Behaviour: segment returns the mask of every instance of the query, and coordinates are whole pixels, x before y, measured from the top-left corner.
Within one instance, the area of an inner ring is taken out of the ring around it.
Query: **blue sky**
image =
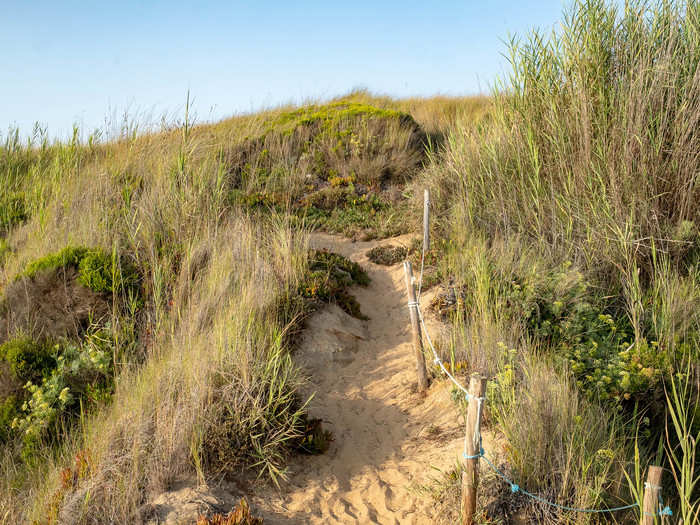
[[[50,136],[65,137],[74,123],[89,131],[127,111],[145,119],[182,113],[187,91],[191,92],[198,121],[210,120],[285,102],[298,102],[308,98],[328,98],[361,86],[377,93],[397,96],[488,92],[495,76],[506,68],[504,40],[511,34],[523,34],[531,28],[550,29],[561,17],[563,0],[544,0],[532,3],[508,0],[420,2],[403,1],[307,2],[191,2],[167,1],[73,2],[0,0],[0,131],[3,135],[11,125],[28,134],[35,121],[48,126]]]

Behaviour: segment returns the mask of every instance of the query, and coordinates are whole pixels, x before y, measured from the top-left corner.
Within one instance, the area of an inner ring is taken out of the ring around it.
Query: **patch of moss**
[[[70,247],[38,259],[30,263],[18,277],[32,278],[41,272],[53,271],[62,268],[72,267],[78,270],[78,282],[85,287],[99,293],[113,293],[129,290],[136,291],[139,281],[138,273],[134,267],[122,259],[117,259],[110,254],[100,249],[91,249],[84,247]]]

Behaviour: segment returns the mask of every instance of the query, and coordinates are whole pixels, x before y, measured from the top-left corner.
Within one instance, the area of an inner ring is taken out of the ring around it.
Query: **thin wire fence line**
[[[604,509],[580,508],[566,506],[545,499],[522,488],[502,472],[486,457],[484,449],[481,445],[481,437],[480,428],[477,423],[474,437],[478,439],[479,445],[479,452],[475,455],[467,455],[467,445],[469,437],[465,429],[464,451],[463,455],[464,459],[477,459],[482,458],[496,475],[503,479],[511,488],[512,493],[521,493],[543,504],[563,510],[582,513],[610,513],[625,510],[629,510],[640,506],[639,502],[617,507]],[[426,340],[434,358],[434,362],[459,390],[463,392],[466,400],[476,399],[478,403],[479,416],[486,397],[475,398],[448,370],[439,356],[431,339],[426,325],[420,305],[425,255],[425,246],[424,242],[421,257],[421,267],[418,285],[418,294],[415,302],[408,302],[408,307],[415,309]],[[672,516],[672,511],[669,506],[664,506],[660,491],[659,493],[659,507],[656,516]],[[649,485],[645,482],[645,488]]]

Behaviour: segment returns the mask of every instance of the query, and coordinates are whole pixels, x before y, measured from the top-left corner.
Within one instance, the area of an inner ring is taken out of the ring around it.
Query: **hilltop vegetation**
[[[11,133],[0,153],[3,185],[13,197],[3,201],[2,328],[4,373],[0,376],[3,407],[2,515],[5,521],[106,523],[139,521],[147,500],[184,475],[205,479],[218,474],[238,475],[247,470],[273,481],[284,474],[285,457],[299,447],[323,450],[313,440],[324,436],[305,421],[304,402],[296,393],[300,378],[290,355],[305,315],[319,304],[332,301],[359,318],[364,314],[346,287],[366,282],[366,274],[338,255],[308,251],[308,229],[315,227],[377,235],[405,203],[405,184],[423,165],[427,140],[420,124],[401,109],[400,104],[436,105],[435,118],[456,120],[458,109],[486,104],[480,100],[443,101],[392,101],[358,93],[325,105],[275,110],[197,127],[188,122],[160,133],[129,134],[104,144],[94,138],[51,144],[42,137],[27,145]]]
[[[148,499],[186,475],[201,480],[251,473],[274,482],[284,476],[286,459],[298,449],[323,451],[310,434],[293,353],[306,314],[331,301],[358,318],[364,313],[347,288],[368,282],[363,270],[336,254],[309,251],[309,231],[319,229],[357,238],[385,237],[417,230],[423,187],[430,187],[434,214],[432,250],[426,254],[426,284],[443,287],[436,303],[449,333],[438,345],[456,375],[479,371],[489,375],[487,426],[504,439],[503,466],[529,490],[567,506],[612,507],[640,499],[645,465],[652,463],[668,468],[663,494],[686,524],[698,521],[697,453],[700,340],[700,132],[700,8],[697,3],[629,3],[623,9],[595,0],[574,3],[560,32],[510,42],[512,70],[491,98],[390,99],[359,92],[325,103],[275,109],[207,125],[193,125],[188,119],[160,132],[125,131],[119,139],[102,142],[95,137],[50,144],[42,134],[26,144],[11,132],[0,149],[0,432],[1,447],[0,515],[5,522],[66,523],[139,522]],[[634,522],[637,510],[613,516],[569,513],[520,498],[498,479],[483,480],[494,498],[480,510],[483,523],[507,523],[516,513],[538,523]],[[455,520],[458,468],[431,490],[446,520]],[[381,263],[420,255],[413,249],[372,254]]]

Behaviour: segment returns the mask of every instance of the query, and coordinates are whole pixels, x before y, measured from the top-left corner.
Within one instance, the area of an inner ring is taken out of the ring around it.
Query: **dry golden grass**
[[[22,462],[14,444],[3,446],[0,461],[0,522],[137,523],[140,507],[179,476],[204,477],[249,468],[269,479],[283,476],[286,444],[297,436],[303,400],[296,398],[298,377],[286,347],[286,324],[300,313],[298,303],[291,301],[307,263],[307,233],[299,221],[290,222],[286,212],[249,215],[248,208],[229,202],[236,171],[229,155],[265,133],[271,122],[296,108],[283,107],[197,127],[186,121],[161,132],[131,133],[109,143],[38,144],[30,148],[9,141],[0,152],[0,182],[10,191],[23,193],[29,220],[12,227],[4,242],[9,248],[0,267],[0,295],[30,261],[70,245],[98,247],[126,258],[142,275],[143,304],[139,307],[127,297],[115,297],[111,321],[114,326],[130,325],[134,336],[130,341],[115,340],[115,390],[110,403],[82,414],[79,422],[61,433],[61,441],[36,452],[30,465]],[[380,171],[387,162],[415,170],[416,162],[400,150],[411,139],[399,127],[378,127],[373,131],[385,132],[385,154],[357,158],[356,170]],[[249,179],[251,187],[274,184],[292,200],[304,181],[304,166],[290,162],[276,181]],[[429,102],[431,108],[445,107],[431,122],[431,109],[424,108],[421,124],[442,134],[465,101],[446,99]],[[409,108],[418,112],[420,101],[398,101],[354,94],[347,98],[391,110]],[[279,136],[279,142],[267,146],[280,166],[295,149],[294,136]],[[345,169],[340,158],[330,160]]]

